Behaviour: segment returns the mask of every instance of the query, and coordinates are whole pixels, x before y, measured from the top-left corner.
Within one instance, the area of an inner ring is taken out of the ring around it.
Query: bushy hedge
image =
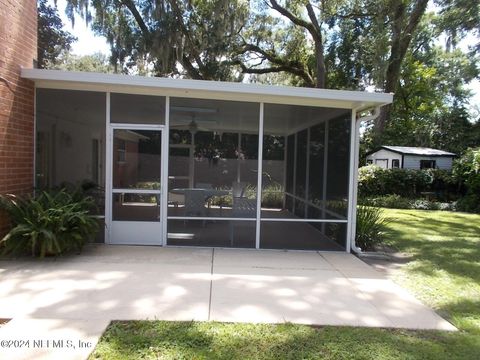
[[[433,182],[432,176],[425,171],[420,171],[405,169],[384,169],[374,165],[369,165],[359,169],[359,196],[376,196],[394,194],[404,196],[413,196],[427,188],[427,186]]]
[[[432,169],[424,170],[402,169],[384,169],[374,165],[369,165],[359,169],[359,178],[358,189],[360,197],[375,197],[387,195],[398,195],[403,197],[412,198],[418,197],[423,192],[432,192],[440,200],[450,200],[458,198],[458,181],[456,177],[450,173],[444,170]]]
[[[463,211],[480,213],[480,148],[470,148],[454,163],[453,173],[457,178],[462,179],[462,185],[464,193],[457,203],[458,210]]]
[[[456,202],[445,202],[433,201],[426,199],[413,199],[402,197],[398,195],[386,195],[384,196],[375,197],[359,198],[358,200],[358,204],[367,206],[387,208],[404,209],[429,210],[441,210],[452,211],[456,210]]]
[[[480,213],[480,148],[470,148],[462,156],[454,161],[452,172],[435,169],[420,170],[404,169],[384,169],[374,165],[365,166],[359,169],[358,196],[365,205],[387,207],[402,208],[451,210],[455,208],[460,211]],[[429,199],[425,199],[425,193],[429,193]]]

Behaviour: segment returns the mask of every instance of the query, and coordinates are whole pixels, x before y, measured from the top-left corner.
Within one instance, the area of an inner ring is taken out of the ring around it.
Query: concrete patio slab
[[[338,325],[393,327],[392,323],[375,308],[370,302],[351,292],[351,284],[336,270],[295,270],[275,269],[214,267],[210,319],[218,321],[239,322],[271,322],[275,323],[288,322],[308,324]]]
[[[215,249],[214,256],[214,266],[243,267],[289,269],[317,269],[334,270],[333,266],[316,252],[310,251],[292,251],[270,250],[251,250],[229,249]]]
[[[166,264],[186,266],[199,265],[210,265],[212,260],[212,249],[169,247],[113,245],[106,246],[102,244],[92,244],[84,249],[80,256],[70,256],[57,259],[61,262],[68,262],[77,261],[81,262],[122,263],[139,263]]]
[[[364,269],[368,269],[371,267],[365,263],[361,260],[354,256],[350,254],[333,252],[320,252],[321,256],[333,267],[338,270],[348,270],[355,269],[353,270]]]
[[[72,262],[29,262],[29,269],[13,270],[0,284],[0,317],[12,318],[17,316],[38,318],[95,319],[100,317],[111,319],[134,319],[157,318],[208,321],[208,312],[211,276],[211,264],[186,266],[145,263],[95,263],[78,261]]]
[[[329,253],[285,251],[172,248],[94,245],[88,247],[81,255],[57,259],[0,261],[0,318],[14,318],[0,329],[0,334],[18,334],[18,339],[31,338],[44,334],[61,339],[66,333],[87,341],[96,341],[110,320],[147,319],[281,323],[286,321],[307,324],[455,330],[453,326],[417,300],[405,290],[354,256],[346,253]],[[36,355],[42,358],[84,358],[87,350],[78,353],[51,351],[47,350]],[[30,348],[13,354],[19,358],[35,359]]]

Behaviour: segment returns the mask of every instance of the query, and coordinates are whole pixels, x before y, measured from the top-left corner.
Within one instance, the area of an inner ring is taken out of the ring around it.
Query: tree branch
[[[121,3],[124,5],[128,8],[135,19],[145,37],[149,40],[151,36],[151,32],[150,31],[143,20],[143,19],[138,10],[134,4],[131,0],[121,0]]]
[[[244,44],[242,48],[238,53],[243,54],[249,52],[254,52],[259,54],[269,61],[278,65],[283,65],[292,67],[297,68],[303,68],[303,64],[299,62],[295,61],[287,61],[281,58],[275,54],[262,49],[258,46],[253,44]]]
[[[170,2],[177,18],[182,33],[185,37],[190,45],[190,53],[195,60],[199,69],[194,68],[190,61],[186,64],[187,70],[190,73],[189,69],[195,69],[195,72],[191,74],[193,77],[197,77],[197,79],[205,79],[200,72],[205,71],[205,66],[203,63],[197,50],[197,46],[192,39],[186,25],[183,20],[181,11],[176,0]],[[181,60],[188,60],[185,56]]]
[[[193,66],[193,65],[187,57],[186,55],[183,55],[182,60],[181,59],[183,67],[187,70],[188,74],[193,78],[191,79],[201,80],[205,79],[204,78],[200,73],[198,69]]]
[[[325,66],[323,42],[321,28],[311,3],[309,1],[305,4],[310,22],[307,21],[295,15],[285,8],[278,4],[277,0],[270,0],[271,7],[282,15],[286,17],[294,24],[304,28],[309,32],[313,39],[315,46],[316,67],[317,75],[317,82],[313,81],[316,87],[321,88],[325,88],[326,71]]]
[[[321,36],[321,28],[316,16],[316,15],[310,2],[309,1],[306,5],[307,12],[313,26],[317,35],[319,41],[322,41]],[[314,36],[314,34],[311,35]]]
[[[310,32],[312,36],[315,36],[316,30],[313,24],[306,21],[296,16],[289,11],[285,8],[279,5],[277,1],[275,0],[270,0],[271,6],[271,7],[277,11],[282,15],[286,17],[293,23],[298,26],[300,26],[306,29]]]
[[[414,8],[410,16],[409,22],[405,30],[405,33],[411,36],[417,27],[422,17],[426,10],[428,4],[428,0],[418,0],[416,3]]]
[[[284,71],[302,78],[309,87],[315,87],[315,82],[314,80],[302,63],[295,61],[290,61],[282,58],[271,52],[263,50],[257,45],[245,43],[242,48],[237,51],[240,54],[251,52],[259,54],[262,58],[267,60],[275,66],[267,68],[248,67],[238,59],[232,63],[238,65],[242,68],[242,73],[266,74],[264,73],[280,72]]]
[[[347,14],[344,15],[336,13],[334,15],[339,18],[342,19],[353,19],[365,17],[372,17],[378,14],[373,13],[353,13],[355,12]]]
[[[304,80],[309,87],[314,87],[315,85],[313,81],[309,75],[302,70],[291,67],[287,65],[281,65],[265,68],[256,68],[248,67],[240,61],[237,61],[233,63],[238,65],[242,68],[242,73],[259,74],[274,73],[283,72],[287,72],[300,77]]]

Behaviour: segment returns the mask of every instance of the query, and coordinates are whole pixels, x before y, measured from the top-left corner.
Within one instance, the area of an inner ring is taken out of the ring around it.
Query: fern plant
[[[13,226],[10,231],[0,242],[2,254],[11,255],[18,255],[29,251],[33,256],[58,255],[73,250],[80,251],[85,243],[96,231],[98,227],[97,221],[89,215],[89,211],[93,204],[93,200],[88,197],[80,197],[76,194],[71,194],[64,189],[59,191],[51,193],[44,191],[35,197],[19,197],[12,195],[0,196],[0,207],[9,214]]]

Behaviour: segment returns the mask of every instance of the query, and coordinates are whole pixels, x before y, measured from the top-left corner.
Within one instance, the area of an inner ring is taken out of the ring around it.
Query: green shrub
[[[384,171],[384,169],[374,165],[370,165],[359,168],[358,173],[358,193],[360,197],[370,196],[375,195],[382,195],[385,191],[382,180]]]
[[[384,169],[374,165],[369,165],[359,168],[358,189],[359,196],[364,197],[375,197],[385,195],[399,195],[403,197],[416,197],[422,192],[428,191],[433,192],[444,199],[456,198],[455,194],[457,191],[457,179],[446,171],[434,169],[421,170],[405,169]]]
[[[232,207],[233,205],[233,200],[232,195],[224,195],[220,196],[214,196],[210,198],[210,205],[215,206],[228,207]],[[216,189],[220,190],[231,190],[227,187],[223,186]]]
[[[421,210],[440,210],[440,203],[431,201],[424,199],[417,199],[412,202],[412,206],[411,207],[412,209]]]
[[[53,193],[43,191],[38,196],[23,198],[12,195],[0,196],[0,206],[9,214],[13,227],[7,235],[0,241],[2,253],[8,255],[16,255],[29,252],[34,256],[57,255],[73,250],[80,251],[85,242],[95,233],[98,227],[97,221],[88,214],[93,204],[93,200],[88,197],[81,197],[79,192],[71,193],[64,190]]]
[[[277,183],[271,183],[264,188],[262,192],[262,206],[270,208],[282,208],[283,204],[284,190],[282,185]]]
[[[385,196],[362,198],[358,198],[358,204],[368,206],[388,208],[399,209],[435,210],[454,211],[456,210],[456,202],[447,203],[449,202],[443,202],[431,201],[427,199],[410,199],[402,197],[398,195],[387,195]]]
[[[429,190],[435,194],[435,198],[440,201],[446,202],[450,202],[458,199],[460,195],[459,188],[459,183],[461,183],[461,179],[459,179],[450,171],[438,169],[429,169],[423,170],[433,178],[432,182],[427,190]]]
[[[458,211],[467,212],[480,213],[480,195],[478,194],[468,193],[468,194],[458,200],[456,204],[456,207]]]
[[[390,208],[405,209],[411,209],[411,202],[409,199],[401,197],[400,195],[388,195],[384,196],[370,198],[360,198],[358,201],[359,204],[364,205],[378,207]]]
[[[372,250],[375,246],[380,244],[383,242],[384,228],[388,221],[383,216],[383,210],[377,207],[363,206],[357,206],[356,229],[356,245],[363,250]]]
[[[458,210],[463,211],[480,213],[480,148],[475,148],[477,149],[469,148],[454,164],[453,172],[456,177],[462,181],[465,188],[465,193],[463,197],[457,201],[457,206]]]

